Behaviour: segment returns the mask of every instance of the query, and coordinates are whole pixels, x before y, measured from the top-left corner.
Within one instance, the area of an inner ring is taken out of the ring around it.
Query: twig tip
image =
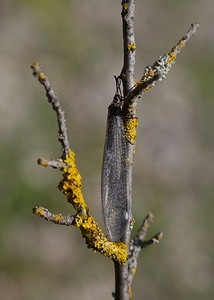
[[[158,244],[162,238],[163,236],[163,232],[160,232],[156,234],[152,239],[153,244]]]
[[[48,162],[42,159],[43,158],[38,158],[37,161],[38,164],[44,167],[47,167],[48,166]]]

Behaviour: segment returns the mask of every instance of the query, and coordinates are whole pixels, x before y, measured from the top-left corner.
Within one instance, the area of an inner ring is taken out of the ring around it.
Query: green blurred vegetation
[[[87,249],[77,229],[60,227],[46,222],[31,214],[32,206],[42,205],[55,212],[70,214],[73,210],[56,188],[61,177],[59,172],[37,166],[37,157],[56,158],[60,156],[55,116],[47,102],[43,89],[31,74],[30,64],[37,59],[60,97],[66,116],[70,143],[76,154],[78,166],[83,178],[83,189],[85,197],[96,219],[102,224],[100,197],[100,174],[107,108],[114,94],[114,76],[120,73],[122,62],[122,45],[120,11],[120,1],[68,1],[10,1],[3,0],[0,4],[0,84],[1,88],[0,131],[1,140],[0,149],[1,196],[0,209],[0,281],[1,299],[7,300],[80,299],[109,299],[114,288],[113,265],[105,258]],[[212,29],[214,20],[214,3],[210,1],[180,1],[176,3],[168,0],[156,1],[137,1],[136,20],[137,58],[136,77],[140,76],[145,65],[151,63],[160,55],[169,50],[187,30],[191,22],[199,22],[201,26],[198,32],[178,58],[175,66],[166,80],[153,90],[148,92],[139,104],[139,122],[136,159],[133,183],[133,213],[136,220],[135,232],[144,217],[151,210],[155,216],[155,221],[150,230],[149,235],[164,230],[164,238],[159,246],[144,250],[139,261],[138,270],[133,287],[134,299],[198,299],[209,300],[213,298],[213,283],[214,269],[213,252],[214,168],[213,163],[214,141],[213,136],[214,110],[212,76],[214,42]]]

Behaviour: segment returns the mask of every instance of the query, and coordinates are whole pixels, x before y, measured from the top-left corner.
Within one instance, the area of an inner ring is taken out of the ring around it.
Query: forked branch
[[[47,98],[56,114],[58,125],[58,137],[62,150],[61,157],[55,160],[39,159],[38,163],[43,166],[56,168],[62,171],[62,178],[58,187],[66,197],[68,202],[72,204],[76,214],[66,216],[52,213],[47,209],[42,207],[34,207],[33,212],[49,221],[62,225],[78,227],[89,248],[101,253],[115,262],[115,291],[113,295],[116,300],[125,300],[132,299],[131,284],[137,268],[137,261],[141,250],[148,246],[158,243],[162,237],[162,232],[158,233],[148,240],[144,240],[147,230],[153,219],[153,215],[149,214],[144,220],[136,236],[131,240],[131,233],[134,223],[131,212],[132,202],[132,168],[136,146],[136,128],[138,124],[137,111],[137,100],[146,91],[164,79],[175,62],[177,56],[188,41],[198,29],[199,24],[193,24],[185,36],[166,54],[162,56],[153,64],[146,67],[140,81],[134,81],[135,56],[136,48],[134,29],[135,0],[122,0],[123,47],[124,57],[123,66],[118,80],[122,81],[123,93],[117,85],[115,96],[109,108],[107,127],[107,133],[103,167],[102,197],[104,217],[109,236],[105,236],[93,217],[89,212],[89,208],[83,197],[81,177],[75,162],[75,155],[69,145],[64,115],[57,95],[52,88],[47,77],[36,62],[32,64],[33,74],[45,88]],[[119,184],[123,185],[121,189],[115,189]],[[122,225],[118,230],[117,224]],[[122,212],[115,211],[122,208]],[[122,197],[120,191],[124,191]],[[123,218],[121,222],[120,215]]]

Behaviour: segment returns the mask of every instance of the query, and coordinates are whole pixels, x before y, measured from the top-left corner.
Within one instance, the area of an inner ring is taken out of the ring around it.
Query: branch
[[[119,241],[114,241],[110,240],[106,237],[94,219],[89,213],[89,207],[85,202],[82,192],[81,176],[76,166],[74,152],[70,149],[65,122],[64,113],[61,108],[58,97],[52,88],[47,77],[41,70],[37,63],[32,63],[33,74],[45,88],[47,97],[57,115],[58,129],[58,139],[62,148],[62,154],[60,159],[54,160],[39,159],[38,163],[43,166],[50,166],[63,171],[63,177],[58,186],[67,199],[72,205],[76,212],[74,216],[64,216],[61,214],[54,214],[42,207],[36,207],[32,210],[35,214],[55,223],[69,226],[73,225],[79,228],[89,248],[99,252],[113,260],[115,265],[115,300],[126,300],[131,298],[131,283],[137,267],[137,261],[140,251],[147,246],[158,243],[163,234],[159,232],[150,239],[146,241],[144,239],[149,226],[153,219],[152,214],[149,214],[144,220],[135,238],[130,241],[131,232],[133,225],[131,212],[132,200],[132,168],[135,151],[135,145],[137,121],[137,99],[141,97],[142,93],[154,86],[160,81],[165,78],[175,61],[176,57],[189,39],[194,35],[199,25],[194,23],[188,32],[170,52],[162,56],[152,65],[146,67],[143,75],[140,81],[136,83],[134,79],[135,54],[136,48],[133,21],[134,23],[135,0],[122,0],[122,10],[124,61],[121,73],[119,77],[122,81],[123,87],[123,95],[115,95],[112,103],[109,107],[108,127],[107,145],[111,145],[104,154],[109,156],[104,158],[104,169],[106,164],[105,158],[109,162],[109,157],[114,157],[107,166],[105,176],[109,176],[109,169],[111,174],[116,174],[117,180],[121,181],[122,188],[113,195],[115,188],[120,185],[107,177],[106,184],[104,179],[104,186],[108,195],[112,184],[112,199],[118,201],[120,205],[111,204],[110,210],[107,209],[107,214],[110,239],[122,239]],[[122,225],[117,233],[117,224],[122,224],[126,228],[124,233]],[[122,213],[124,220],[117,222]],[[124,211],[118,211],[112,216],[114,210],[121,209]],[[108,208],[108,202],[103,201],[105,205],[103,206]],[[111,217],[114,222],[111,229]],[[129,244],[129,250],[127,259],[127,248]],[[125,205],[121,205],[120,201],[124,201]],[[118,196],[122,189],[123,195]],[[120,86],[116,92],[120,92]]]
[[[166,78],[166,77],[168,73],[171,69],[175,62],[175,60],[177,56],[185,46],[186,44],[190,39],[190,38],[194,36],[199,26],[198,22],[194,24],[191,24],[191,26],[187,33],[182,37],[176,45],[172,48],[170,52],[162,56],[156,61],[154,62],[152,66],[147,66],[144,71],[144,73],[140,81],[140,83],[148,80],[153,78],[156,74],[159,74],[159,77],[155,80],[152,83],[146,90],[155,85],[157,84],[157,82],[161,81]],[[128,98],[132,98],[133,96],[134,91],[137,87],[137,86],[129,93]],[[142,92],[146,89],[141,89],[143,90],[139,91],[138,95],[139,97]]]
[[[123,67],[121,73],[121,78],[123,83],[123,87],[124,97],[126,96],[129,91],[133,86],[134,82],[134,76],[135,56],[136,46],[135,42],[134,29],[134,22],[135,4],[135,0],[122,0],[122,10],[121,17],[122,15],[123,37],[123,44],[124,60]]]
[[[39,206],[38,206],[34,208],[33,209],[33,213],[39,216],[44,218],[45,220],[50,221],[56,224],[61,225],[70,226],[74,225],[75,216],[70,215],[66,216],[65,216],[61,214],[56,214],[52,213],[47,209],[43,207]]]
[[[67,135],[67,131],[65,123],[64,112],[61,107],[58,96],[57,95],[52,88],[46,75],[41,70],[39,65],[36,62],[31,65],[31,67],[33,70],[33,75],[38,79],[40,83],[44,86],[49,103],[51,103],[52,107],[56,113],[57,117],[58,127],[58,139],[61,144],[62,148],[62,159],[68,153],[70,148]]]
[[[119,242],[110,242],[103,234],[101,229],[94,220],[92,216],[80,214],[78,212],[75,216],[69,215],[70,216],[65,216],[61,214],[53,214],[47,209],[41,206],[33,208],[33,213],[43,218],[48,221],[54,222],[55,224],[69,226],[74,226],[78,227],[81,231],[82,235],[86,240],[86,244],[88,245],[88,248],[93,248],[94,251],[102,253],[102,255],[107,257],[112,260],[117,261],[121,264],[124,264],[126,260],[127,246],[125,243]]]
[[[193,37],[197,30],[200,25],[196,23],[192,24],[189,30],[171,50],[170,52],[162,56],[150,66],[150,65],[145,68],[144,73],[140,81],[133,85],[124,99],[123,114],[126,117],[135,117],[135,110],[132,108],[136,106],[137,99],[141,97],[144,92],[153,87],[159,82],[165,79],[168,73],[171,69],[175,62],[177,56],[185,46],[192,36]]]
[[[162,232],[156,234],[150,239],[146,241],[144,241],[146,235],[149,227],[152,222],[154,217],[153,214],[149,213],[143,221],[135,237],[130,241],[129,248],[129,252],[127,262],[128,260],[128,284],[130,288],[131,286],[132,281],[137,269],[137,261],[141,250],[151,245],[159,243],[160,239],[162,238],[163,234]]]
[[[33,74],[37,77],[39,81],[45,88],[47,97],[57,115],[57,118],[59,130],[59,142],[61,143],[63,152],[61,159],[53,160],[38,159],[39,164],[46,167],[49,166],[63,171],[63,177],[58,186],[59,190],[67,197],[67,201],[71,203],[76,212],[75,216],[64,216],[61,214],[54,214],[48,211],[48,209],[41,207],[36,207],[33,209],[33,213],[57,224],[70,226],[72,225],[78,227],[86,241],[88,248],[92,248],[95,252],[99,252],[103,255],[120,264],[125,264],[127,255],[127,244],[121,241],[115,242],[111,241],[103,234],[102,230],[98,225],[94,219],[89,213],[89,207],[85,202],[82,192],[81,176],[77,168],[75,161],[75,154],[69,147],[65,124],[64,113],[61,108],[58,98],[52,88],[45,74],[41,70],[38,64],[34,63],[31,67],[33,70]]]
[[[40,157],[37,161],[38,164],[44,167],[51,167],[55,169],[63,170],[66,166],[67,167],[69,166],[65,164],[62,159],[53,160],[49,160],[41,158]]]
[[[121,17],[122,15],[123,37],[123,48],[124,58],[123,65],[120,77],[122,81],[123,85],[123,106],[125,105],[126,97],[129,91],[134,85],[135,52],[136,48],[134,32],[134,22],[135,4],[135,0],[122,0],[122,10]],[[136,118],[137,106],[137,102],[135,102],[131,108],[133,113],[131,118],[126,118],[126,115],[123,114],[123,107],[121,112],[121,116],[123,116],[123,120],[124,132],[126,140],[125,156],[126,156],[125,160],[127,164],[126,171],[126,197],[128,200],[128,205],[130,209],[127,220],[127,224],[131,224],[132,214],[131,216],[132,198],[132,169],[133,161],[135,150],[136,128],[138,123]],[[130,299],[130,292],[128,288],[127,280],[128,276],[128,264],[121,265],[116,262],[114,263],[115,269],[115,292],[114,296],[115,300],[125,300]],[[122,239],[125,243],[129,243],[130,239],[132,226],[126,226],[126,230]],[[120,149],[121,153],[125,149]],[[110,135],[108,139],[111,139]]]

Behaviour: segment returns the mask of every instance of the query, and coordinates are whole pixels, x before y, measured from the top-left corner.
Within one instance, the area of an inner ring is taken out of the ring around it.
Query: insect
[[[130,209],[129,179],[128,141],[125,136],[122,112],[123,99],[121,95],[120,85],[121,81],[120,77],[116,77],[116,93],[112,102],[108,109],[107,125],[103,159],[101,179],[101,190],[102,206],[105,226],[106,226],[107,233],[111,241],[118,241],[123,235],[128,222]]]

